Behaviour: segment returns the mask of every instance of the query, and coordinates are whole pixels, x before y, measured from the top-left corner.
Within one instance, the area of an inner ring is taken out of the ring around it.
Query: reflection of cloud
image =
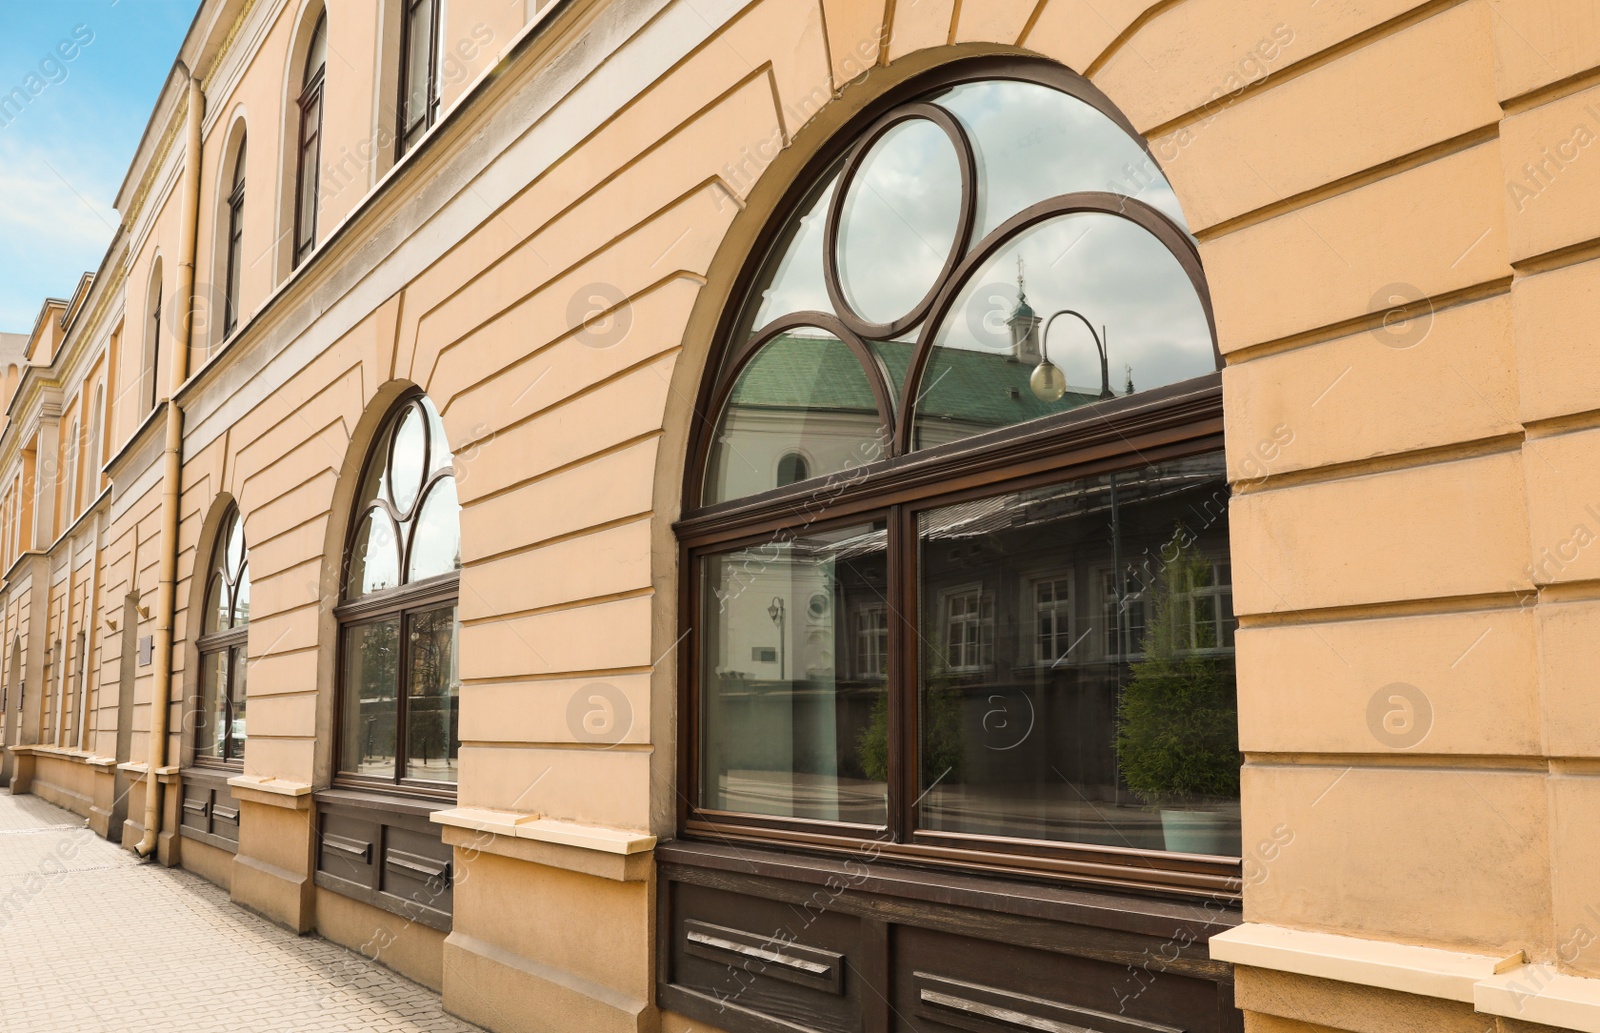
[[[1109,191],[1135,196],[1187,228],[1182,211],[1169,185],[1141,146],[1099,110],[1046,86],[1022,82],[984,82],[960,85],[933,100],[956,115],[976,144],[983,188],[977,234],[980,238],[1029,205],[1061,194],[1080,191]]]
[[[876,142],[856,173],[840,219],[840,280],[857,314],[873,322],[887,323],[905,316],[936,282],[956,235],[962,197],[959,160],[951,141],[935,123],[919,119],[898,124]]]
[[[940,330],[940,344],[966,350],[1007,350],[1010,334],[991,319],[970,319],[971,310],[1006,305],[1001,324],[1016,298],[974,297],[1014,281],[1019,254],[1025,263],[1029,301],[1042,319],[1061,308],[1075,308],[1107,333],[1111,387],[1121,393],[1130,367],[1136,388],[1145,390],[1215,371],[1210,333],[1199,299],[1174,257],[1152,235],[1118,216],[1087,213],[1057,218],[1028,230],[975,270]],[[1055,196],[1076,191],[1112,191],[1134,196],[1186,227],[1176,196],[1141,146],[1099,110],[1060,92],[1031,82],[992,81],[956,86],[933,99],[963,122],[978,153],[981,206],[975,241],[1026,207]],[[898,317],[922,296],[943,262],[959,204],[959,170],[943,132],[930,123],[916,121],[880,140],[869,165],[873,191],[852,198],[843,259],[849,292],[864,316],[885,321]],[[794,226],[752,319],[755,328],[794,310],[831,310],[821,272],[825,222],[837,170]],[[1051,333],[1051,356],[1073,385],[1099,390],[1099,358],[1085,328],[1075,320],[1062,319]]]

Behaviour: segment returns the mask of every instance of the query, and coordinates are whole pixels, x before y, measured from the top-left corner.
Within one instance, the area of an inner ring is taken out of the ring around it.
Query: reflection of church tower
[[[1018,255],[1018,303],[1006,323],[1011,332],[1012,360],[1030,366],[1037,366],[1041,360],[1039,329],[1041,321],[1026,299],[1021,256]]]

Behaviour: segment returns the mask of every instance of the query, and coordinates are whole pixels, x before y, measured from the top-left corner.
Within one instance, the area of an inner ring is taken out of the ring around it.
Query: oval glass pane
[[[247,625],[249,618],[251,584],[248,563],[245,563],[240,573],[238,582],[234,590],[233,617],[233,626],[237,628]]]
[[[459,569],[461,565],[459,516],[460,510],[454,477],[444,477],[433,485],[415,518],[407,581],[417,581]]]
[[[895,125],[872,146],[853,178],[841,212],[837,259],[842,290],[856,314],[874,323],[890,323],[910,312],[932,287],[948,259],[959,228],[961,205],[961,163],[954,145],[941,127],[925,119],[912,119]]]
[[[805,456],[811,479],[858,467],[884,455],[883,432],[868,376],[847,344],[825,331],[802,328],[777,336],[763,346],[741,372],[721,415],[710,453],[704,501],[708,505],[780,487],[784,457],[795,453]]]
[[[979,170],[979,208],[974,239],[980,239],[1025,208],[1054,196],[1081,191],[1103,191],[1122,194],[1144,201],[1187,229],[1179,203],[1163,173],[1145,150],[1107,115],[1079,99],[1038,83],[993,80],[960,85],[932,99],[959,119],[973,143]]]
[[[1075,213],[1052,218],[1017,235],[969,278],[941,323],[922,380],[914,417],[913,448],[925,448],[1096,402],[1106,393],[1124,395],[1213,373],[1218,368],[1209,327],[1200,298],[1177,258],[1155,237],[1135,223],[1111,214]],[[1064,393],[1037,392],[1031,382],[1040,364],[1042,346],[1065,379]],[[1105,342],[1107,357],[1103,374],[1099,350],[1085,323],[1070,315],[1059,318],[1043,342],[1040,337],[1051,314],[1064,309],[1078,310]],[[1026,273],[1025,290],[1018,285],[1019,259]]]
[[[228,625],[228,616],[230,609],[227,587],[220,573],[213,575],[207,590],[207,599],[204,611],[204,632],[213,632],[226,629]]]
[[[352,598],[399,585],[400,561],[395,526],[387,514],[377,507],[368,511],[358,526],[351,545],[347,594]]]
[[[389,461],[388,480],[390,497],[399,513],[407,516],[415,504],[427,473],[426,441],[423,419],[416,406],[407,406],[395,428]]]

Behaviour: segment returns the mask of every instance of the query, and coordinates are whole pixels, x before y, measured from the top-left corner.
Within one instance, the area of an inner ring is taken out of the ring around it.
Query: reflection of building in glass
[[[921,682],[925,711],[923,746],[923,785],[933,785],[921,807],[929,827],[971,834],[1001,834],[1161,849],[1160,821],[1121,781],[1115,747],[1119,695],[1144,655],[1146,593],[1167,588],[1169,566],[1180,556],[1199,557],[1209,575],[1169,600],[1181,653],[1214,656],[1231,664],[1234,624],[1227,561],[1226,485],[1218,456],[1205,456],[1048,488],[949,506],[922,514],[919,525]],[[1116,570],[1123,573],[1123,595],[1116,595]]]
[[[728,402],[712,459],[709,498],[734,498],[858,467],[882,457],[882,431],[869,382],[848,345],[821,331],[802,331],[775,336],[744,370]],[[919,447],[930,447],[1097,402],[1099,388],[1071,387],[1059,401],[1041,401],[1030,388],[1029,377],[1040,360],[1039,320],[1019,286],[1019,300],[1006,322],[1010,349],[940,348],[917,402]],[[903,384],[915,344],[898,340],[871,345],[896,391]]]

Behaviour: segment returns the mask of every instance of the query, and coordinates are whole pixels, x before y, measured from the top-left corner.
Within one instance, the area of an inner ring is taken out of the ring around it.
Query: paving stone
[[[358,954],[315,936],[297,936],[233,905],[225,892],[191,873],[137,860],[131,853],[92,834],[80,818],[31,796],[0,793],[0,1033],[82,1033],[235,1029],[305,1033],[382,1030],[410,1033],[470,1033],[479,1029],[445,1014],[437,995]]]

